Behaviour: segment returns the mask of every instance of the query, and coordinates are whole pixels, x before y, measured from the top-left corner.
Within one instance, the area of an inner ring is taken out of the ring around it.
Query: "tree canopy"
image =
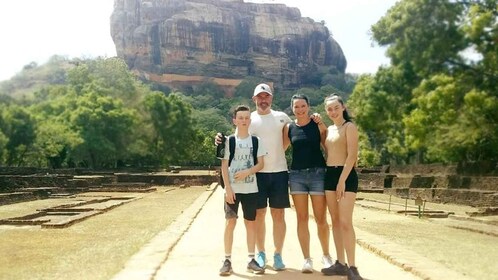
[[[418,162],[451,162],[485,160],[498,161],[498,152],[495,148],[498,144],[498,30],[498,4],[497,0],[471,1],[425,0],[404,0],[396,3],[371,29],[373,38],[379,45],[387,47],[387,55],[391,60],[391,66],[380,68],[375,75],[364,76],[360,78],[351,97],[351,104],[357,116],[357,122],[368,138],[369,144],[379,156],[379,163],[388,163],[394,161],[399,163]]]

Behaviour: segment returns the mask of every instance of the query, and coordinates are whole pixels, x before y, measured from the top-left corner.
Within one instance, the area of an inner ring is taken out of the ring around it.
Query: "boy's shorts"
[[[238,212],[239,204],[243,205],[242,206],[243,216],[245,220],[252,221],[256,220],[256,208],[258,200],[258,193],[241,194],[237,193],[235,195],[235,204],[230,204],[225,201],[224,202],[225,218],[227,219],[234,218],[238,218]]]
[[[317,167],[315,168],[310,168],[294,170],[290,170],[289,177],[289,186],[291,195],[298,194],[321,195],[325,195],[324,189],[324,185],[325,173],[326,169],[323,167]]]
[[[337,185],[343,169],[343,166],[327,166],[327,169],[325,177],[325,191],[336,191]],[[358,177],[356,172],[354,168],[353,168],[347,178],[345,184],[345,192],[352,192],[356,193],[358,189]]]
[[[290,203],[288,185],[289,174],[286,170],[281,172],[269,173],[256,173],[258,185],[258,202],[257,209],[266,208],[269,204],[270,208],[282,209],[283,208],[290,208]]]

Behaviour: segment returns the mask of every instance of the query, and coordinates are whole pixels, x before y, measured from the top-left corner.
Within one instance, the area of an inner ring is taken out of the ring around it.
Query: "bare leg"
[[[265,223],[266,209],[268,208],[260,208],[262,209],[257,209],[256,220],[256,245],[259,253],[260,252],[265,251],[265,246],[266,228]]]
[[[345,192],[345,198],[339,202],[340,227],[342,234],[343,242],[346,253],[349,266],[355,266],[355,249],[356,241],[355,232],[352,224],[352,220],[354,205],[356,197],[356,193],[352,192]]]
[[[285,213],[285,208],[280,209],[274,208],[270,208],[273,221],[273,234],[275,249],[275,253],[277,253],[281,254],[284,242],[286,232]]]
[[[254,254],[255,250],[256,238],[256,222],[254,221],[244,220],[246,229],[247,245],[248,254]]]
[[[331,218],[332,222],[332,230],[335,247],[336,248],[337,260],[342,264],[346,263],[344,250],[344,246],[342,234],[339,217],[340,213],[339,212],[339,206],[336,199],[336,191],[326,191],[326,198],[327,204]]]
[[[330,232],[326,217],[327,204],[326,203],[325,195],[311,195],[312,206],[316,224],[317,228],[318,237],[323,251],[323,255],[328,256],[330,255],[329,248],[329,238]]]
[[[231,255],[232,251],[233,239],[233,235],[236,223],[236,219],[234,218],[229,218],[231,219],[226,219],[224,235],[224,243],[225,255],[227,256]]]
[[[293,194],[292,196],[296,212],[297,220],[297,232],[299,241],[304,258],[310,258],[310,235],[308,225],[309,218],[308,203],[308,194]]]

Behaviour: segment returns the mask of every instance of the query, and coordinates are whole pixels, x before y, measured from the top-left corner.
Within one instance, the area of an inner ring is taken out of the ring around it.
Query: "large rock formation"
[[[299,85],[304,75],[319,66],[334,66],[341,72],[345,72],[346,60],[340,47],[323,24],[301,16],[299,9],[288,7],[282,4],[265,4],[245,3],[241,0],[115,0],[113,13],[111,17],[111,34],[115,44],[118,56],[125,59],[129,67],[147,79],[171,85],[205,80],[208,76],[220,85],[235,86],[246,76],[259,76],[283,86]]]

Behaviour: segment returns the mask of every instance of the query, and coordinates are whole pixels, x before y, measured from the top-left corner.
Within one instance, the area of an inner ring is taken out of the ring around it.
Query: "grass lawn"
[[[398,244],[402,247],[445,265],[449,268],[476,279],[497,279],[498,269],[496,262],[498,258],[498,240],[496,236],[487,235],[449,227],[430,219],[391,213],[385,211],[366,209],[356,206],[354,216],[354,226],[360,229],[383,237],[391,242]],[[436,206],[432,204],[432,208],[444,209],[449,211],[460,212],[471,207],[447,204]],[[360,194],[359,197],[372,198],[382,200],[389,199],[375,194]]]
[[[159,187],[156,192],[148,193],[122,194],[141,196],[142,198],[115,208],[103,214],[95,216],[66,228],[60,229],[42,229],[38,227],[24,227],[0,226],[0,279],[109,279],[121,270],[130,257],[158,233],[166,228],[182,211],[190,206],[200,194],[206,191],[206,187],[175,188]],[[0,207],[0,218],[19,216],[34,213],[33,209],[48,207],[55,203],[61,204],[63,200],[49,199],[8,205]]]

